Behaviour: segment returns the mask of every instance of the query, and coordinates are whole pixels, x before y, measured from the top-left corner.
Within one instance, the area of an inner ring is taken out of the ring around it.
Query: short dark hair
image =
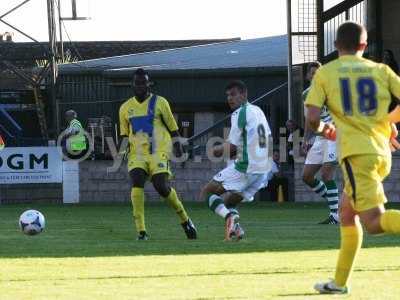
[[[307,72],[308,72],[313,68],[318,68],[322,66],[322,64],[318,61],[313,61],[315,62],[310,62],[307,66]]]
[[[147,75],[148,77],[148,74],[143,68],[139,68],[135,70],[134,75],[135,76],[145,76]]]
[[[225,91],[227,91],[233,88],[237,88],[241,93],[243,93],[247,92],[247,87],[243,81],[239,80],[233,80],[225,87]]]
[[[353,22],[348,22],[341,24],[337,30],[336,42],[340,48],[349,51],[356,51],[360,45],[361,39],[363,34],[366,34],[366,30],[364,26],[360,24]]]

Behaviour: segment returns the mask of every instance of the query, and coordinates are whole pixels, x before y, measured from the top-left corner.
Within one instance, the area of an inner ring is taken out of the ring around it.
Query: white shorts
[[[257,191],[262,188],[265,187],[268,182],[268,174],[252,174],[242,173],[236,170],[234,164],[231,164],[221,171],[214,176],[213,180],[221,183],[225,190],[230,192],[239,193],[243,198],[242,202],[250,202],[254,200],[254,196]]]
[[[321,165],[325,163],[334,162],[337,160],[336,149],[336,142],[325,139],[326,138],[316,137],[315,141],[310,149],[307,154],[305,162],[306,165],[314,164]]]

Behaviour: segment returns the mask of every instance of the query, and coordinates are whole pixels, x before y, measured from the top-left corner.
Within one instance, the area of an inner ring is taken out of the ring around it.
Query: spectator
[[[64,132],[65,145],[65,149],[64,154],[66,154],[68,158],[73,159],[78,159],[84,156],[88,150],[86,137],[85,137],[83,128],[81,124],[77,118],[77,113],[73,110],[68,110],[65,114],[65,118],[68,125]]]
[[[278,200],[278,196],[279,186],[282,186],[284,201],[288,201],[288,190],[289,182],[288,178],[284,176],[281,170],[281,165],[279,159],[280,155],[278,150],[274,150],[273,155],[272,167],[268,177],[268,183],[267,190],[270,194],[270,198],[273,202]]]
[[[387,65],[397,74],[399,74],[399,67],[397,61],[396,61],[394,56],[393,51],[389,50],[390,49],[385,49],[383,53],[383,57],[382,62]]]

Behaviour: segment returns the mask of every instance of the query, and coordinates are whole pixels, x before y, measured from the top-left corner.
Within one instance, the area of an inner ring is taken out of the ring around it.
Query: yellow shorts
[[[387,202],[382,182],[386,176],[390,173],[391,165],[391,156],[369,155],[355,155],[342,159],[341,166],[344,179],[344,191],[350,198],[353,206],[356,211],[359,212],[365,211],[378,206]]]
[[[142,169],[151,177],[156,174],[163,173],[167,173],[170,177],[172,174],[170,168],[169,156],[165,153],[153,153],[155,154],[139,155],[129,155],[128,164],[128,171],[138,168]]]

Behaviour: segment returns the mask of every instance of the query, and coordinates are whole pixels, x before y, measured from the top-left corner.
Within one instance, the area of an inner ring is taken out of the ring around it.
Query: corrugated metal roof
[[[244,68],[273,67],[282,67],[287,66],[287,35],[228,42],[197,46],[183,48],[128,55],[100,59],[88,60],[70,64],[60,65],[59,70],[60,74],[67,73],[77,73],[90,71],[124,72],[141,67],[150,70],[204,70],[221,69]],[[301,54],[294,52],[294,60]]]
[[[75,60],[83,60],[103,58],[111,56],[128,55],[136,53],[140,53],[185,47],[238,40],[240,38],[233,38],[229,39],[218,39],[196,40],[177,40],[143,41],[63,41],[64,52],[69,54]],[[8,42],[0,42],[0,53],[3,59],[11,62],[18,67],[29,67],[36,66],[36,60],[47,59],[48,55],[47,50],[49,46],[49,42],[24,42],[20,43]]]

